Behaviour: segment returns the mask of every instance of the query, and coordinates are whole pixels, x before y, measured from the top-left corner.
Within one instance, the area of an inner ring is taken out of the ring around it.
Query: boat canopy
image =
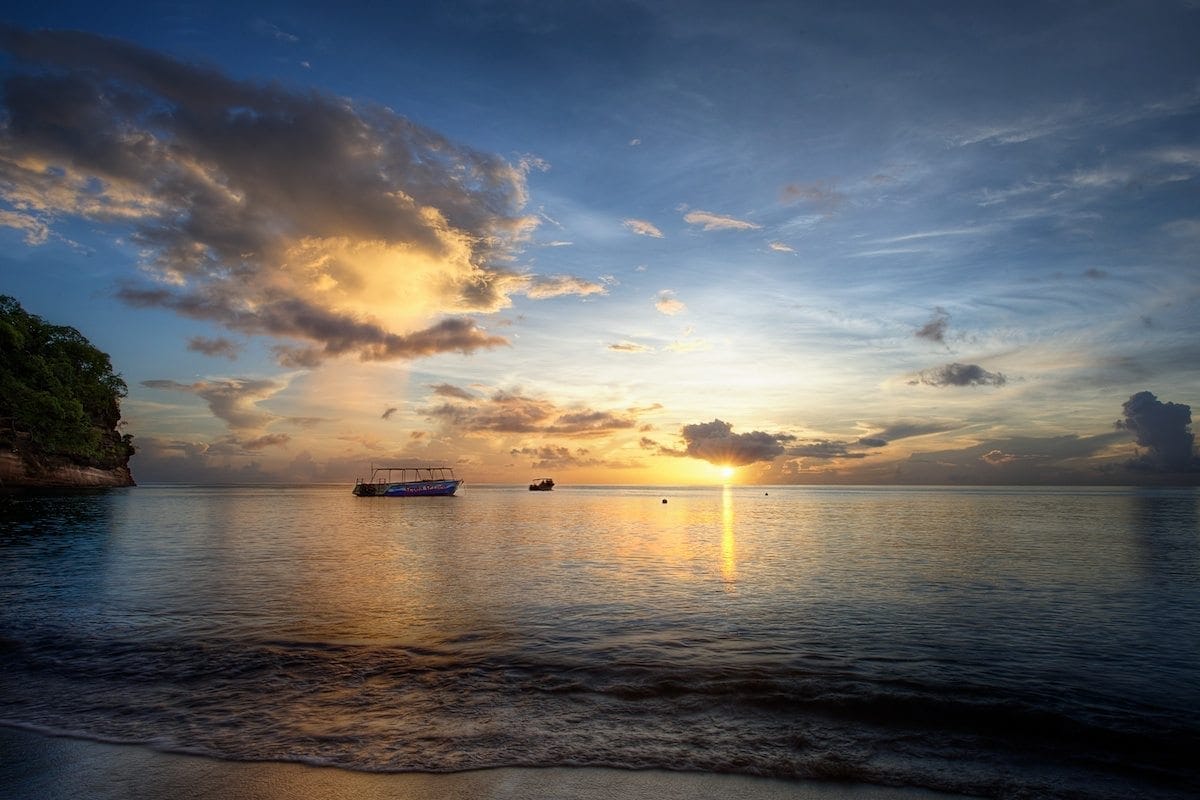
[[[370,483],[399,483],[417,481],[455,480],[453,469],[449,467],[431,466],[384,466],[376,467],[372,465]],[[393,475],[399,473],[398,478]]]

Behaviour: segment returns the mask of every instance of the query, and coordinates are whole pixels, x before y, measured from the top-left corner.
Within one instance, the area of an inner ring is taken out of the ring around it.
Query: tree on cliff
[[[51,459],[66,459],[78,465],[109,469],[125,466],[133,452],[131,436],[119,434],[120,402],[128,390],[123,379],[113,372],[109,356],[96,348],[74,328],[55,325],[25,311],[14,298],[0,294],[0,445],[16,450],[32,465]]]

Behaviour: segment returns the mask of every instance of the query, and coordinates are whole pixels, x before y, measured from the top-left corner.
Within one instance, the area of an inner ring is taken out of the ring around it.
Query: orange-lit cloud
[[[519,391],[497,391],[486,397],[472,395],[458,396],[443,390],[440,396],[448,398],[447,402],[421,409],[420,414],[443,423],[460,433],[537,434],[577,438],[593,438],[631,430],[637,425],[636,418],[629,412],[597,410],[580,407],[561,407],[550,399],[525,395]]]
[[[689,224],[701,226],[704,231],[725,230],[748,230],[761,229],[761,225],[731,217],[700,210],[696,210],[685,213],[683,220]]]
[[[539,220],[525,211],[527,172],[546,166],[535,158],[511,162],[464,147],[383,107],[357,105],[339,97],[241,81],[121,42],[87,33],[3,30],[0,41],[21,74],[5,86],[6,124],[0,132],[0,199],[8,205],[0,224],[25,231],[28,243],[45,242],[56,221],[69,217],[110,224],[142,249],[142,279],[126,283],[118,295],[134,305],[163,307],[241,332],[284,339],[276,355],[286,365],[310,366],[327,357],[351,353],[368,360],[406,358],[448,351],[470,352],[507,343],[457,315],[505,308],[515,293],[537,298],[604,293],[603,284],[564,275],[546,277],[519,273],[509,268]]]
[[[663,234],[659,228],[650,222],[643,220],[629,218],[624,220],[623,223],[627,228],[637,234],[654,238],[663,238]]]
[[[676,298],[674,290],[661,290],[657,296],[655,303],[655,307],[659,312],[669,316],[674,316],[685,312],[687,307],[684,303]]]

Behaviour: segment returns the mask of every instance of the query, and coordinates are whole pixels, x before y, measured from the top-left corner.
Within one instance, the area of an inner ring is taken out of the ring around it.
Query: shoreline
[[[586,767],[502,767],[455,773],[373,773],[297,763],[228,761],[202,756],[160,752],[141,745],[107,743],[0,725],[0,796],[23,800],[157,800],[168,797],[196,800],[322,800],[341,797],[359,800],[426,800],[430,798],[509,800],[620,800],[624,798],[653,798],[657,800],[694,800],[698,798],[760,800],[945,800],[963,796],[925,790],[813,781],[795,781],[734,775]]]

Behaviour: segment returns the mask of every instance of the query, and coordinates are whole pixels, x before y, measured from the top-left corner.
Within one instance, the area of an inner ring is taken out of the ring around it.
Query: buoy
[[[667,504],[667,502],[668,502],[666,498],[663,498],[662,501],[663,504]]]

